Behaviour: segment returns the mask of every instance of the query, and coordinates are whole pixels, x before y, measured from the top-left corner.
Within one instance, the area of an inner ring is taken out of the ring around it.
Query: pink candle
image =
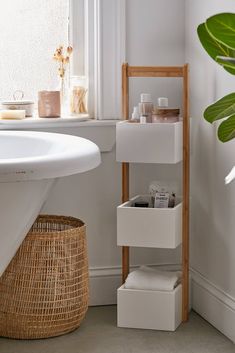
[[[61,113],[60,102],[60,91],[42,91],[38,92],[38,113],[39,117],[44,118],[56,118],[60,117]]]

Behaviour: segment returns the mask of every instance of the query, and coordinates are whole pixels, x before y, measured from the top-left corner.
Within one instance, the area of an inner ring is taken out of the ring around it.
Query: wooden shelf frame
[[[188,64],[181,66],[156,66],[152,67],[138,66],[129,66],[127,62],[122,65],[122,112],[124,121],[129,119],[129,78],[134,77],[151,77],[182,78],[183,82],[183,153],[183,192],[182,225],[182,321],[185,322],[188,320],[189,296],[189,191],[190,151],[189,116],[189,97],[188,93],[189,87],[189,73]],[[129,185],[130,181],[129,168],[129,163],[122,163],[122,201],[123,203],[129,200]],[[122,280],[124,284],[129,272],[129,265],[130,261],[129,256],[129,246],[122,246]]]

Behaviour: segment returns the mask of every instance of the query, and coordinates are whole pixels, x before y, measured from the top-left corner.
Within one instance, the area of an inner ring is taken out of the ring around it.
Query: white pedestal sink
[[[101,160],[99,148],[92,142],[83,138],[68,135],[39,132],[11,131],[1,131],[0,134],[0,276],[10,262],[39,213],[41,208],[47,197],[49,191],[57,178],[87,171],[98,166]]]

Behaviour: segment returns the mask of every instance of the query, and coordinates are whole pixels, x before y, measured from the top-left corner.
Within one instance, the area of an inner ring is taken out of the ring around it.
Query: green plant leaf
[[[233,69],[235,69],[235,58],[230,57],[218,56],[216,58],[217,63],[218,63],[223,66],[229,67]]]
[[[205,23],[203,23],[198,26],[197,30],[198,36],[202,45],[211,58],[216,61],[217,56],[230,57],[234,57],[234,51],[229,49],[221,43],[219,42],[211,36],[206,27]],[[233,69],[229,67],[224,66],[224,69],[230,73],[234,75],[235,75],[235,69]]]
[[[209,106],[208,106],[204,112],[204,117],[208,122],[212,123],[217,120],[227,117],[235,113],[235,93],[231,93]]]
[[[222,13],[214,15],[206,20],[206,25],[207,29],[212,36],[218,41],[224,45],[232,49],[235,49],[235,14],[233,13]]]
[[[219,140],[223,142],[227,142],[231,140],[235,137],[235,114],[234,114],[221,123],[218,129],[218,136]]]

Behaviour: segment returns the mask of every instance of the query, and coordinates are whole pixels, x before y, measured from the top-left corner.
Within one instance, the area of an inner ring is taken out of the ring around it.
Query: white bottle
[[[138,106],[134,106],[133,109],[133,111],[131,119],[133,121],[137,121],[137,123],[140,119],[139,115],[139,111]]]

